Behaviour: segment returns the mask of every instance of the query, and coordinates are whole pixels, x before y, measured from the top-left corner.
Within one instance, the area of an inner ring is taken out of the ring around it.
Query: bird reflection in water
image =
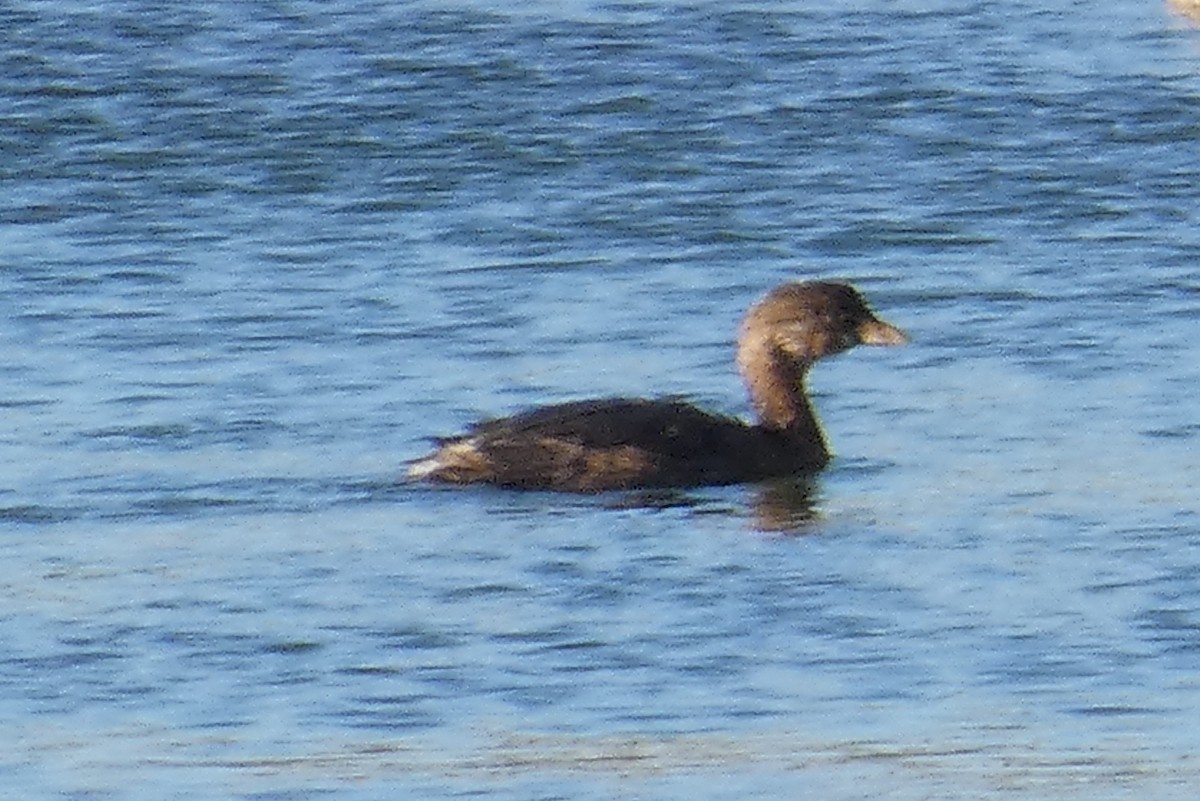
[[[816,483],[812,477],[797,476],[766,481],[748,488],[751,529],[762,533],[786,535],[807,535],[815,532],[820,519],[815,507]],[[615,495],[605,505],[610,509],[689,510],[694,515],[743,516],[747,510],[741,505],[718,504],[702,494],[682,489],[632,491]]]

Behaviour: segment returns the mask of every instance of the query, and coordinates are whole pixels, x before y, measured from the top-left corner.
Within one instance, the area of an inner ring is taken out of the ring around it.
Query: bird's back
[[[807,448],[778,432],[766,431],[726,416],[707,413],[684,401],[672,399],[651,400],[615,398],[564,403],[481,423],[464,436],[442,441],[437,453],[413,466],[412,475],[461,483],[484,482],[513,487],[592,491],[638,487],[669,487],[735,483],[821,467],[827,458],[821,442]]]

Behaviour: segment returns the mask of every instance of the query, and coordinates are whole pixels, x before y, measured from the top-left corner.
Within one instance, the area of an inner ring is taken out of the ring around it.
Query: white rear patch
[[[408,467],[408,477],[419,480],[437,476],[436,474],[446,471],[456,471],[478,469],[481,463],[481,454],[477,448],[478,442],[477,437],[448,443],[429,456],[414,462]]]

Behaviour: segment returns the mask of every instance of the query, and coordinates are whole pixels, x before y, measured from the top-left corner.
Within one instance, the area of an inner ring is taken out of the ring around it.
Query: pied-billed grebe
[[[466,435],[441,440],[435,453],[410,465],[410,477],[457,483],[485,483],[514,488],[592,492],[605,490],[730,484],[814,472],[827,465],[829,453],[805,389],[806,372],[818,360],[858,345],[898,345],[908,341],[901,330],[876,318],[856,290],[843,284],[824,282],[782,284],[753,306],[742,321],[736,358],[759,420],[757,425],[703,411],[679,400],[601,399],[560,404],[478,424]]]

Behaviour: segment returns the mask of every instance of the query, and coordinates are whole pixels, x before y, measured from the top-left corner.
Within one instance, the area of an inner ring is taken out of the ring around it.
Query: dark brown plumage
[[[620,489],[730,484],[814,472],[825,466],[830,455],[805,390],[806,372],[816,361],[860,344],[897,345],[907,341],[902,331],[876,318],[858,293],[847,285],[825,282],[784,283],[753,306],[743,320],[738,341],[737,363],[746,382],[759,423],[753,426],[731,417],[707,413],[681,400],[601,399],[560,404],[478,424],[465,435],[441,440],[435,453],[410,465],[411,477],[454,483],[486,483],[521,489],[551,489],[585,492]]]

